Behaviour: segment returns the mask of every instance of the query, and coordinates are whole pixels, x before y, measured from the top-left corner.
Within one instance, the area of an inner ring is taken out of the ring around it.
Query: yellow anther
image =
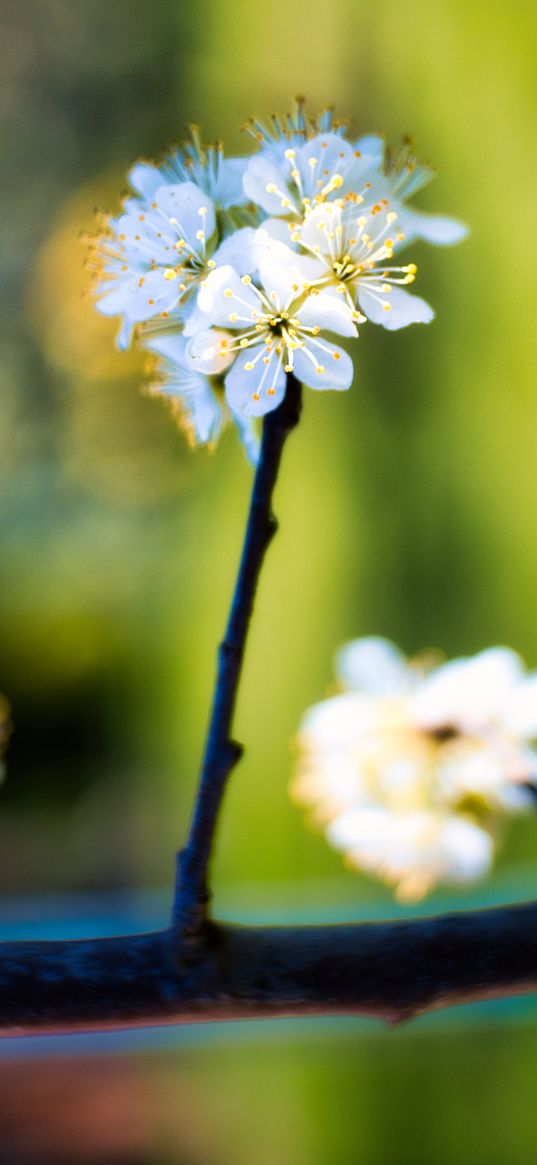
[[[274,396],[276,391],[277,390],[273,387],[269,387],[267,390],[267,395],[270,396]]]
[[[208,212],[208,208],[205,206],[203,206],[198,209],[198,213],[200,216],[204,217],[206,216]]]
[[[412,263],[411,263],[406,266],[406,271],[411,274],[415,275],[416,274],[418,269],[416,264]]]
[[[140,214],[137,219],[141,222],[145,221],[145,216],[144,214]]]
[[[357,158],[361,157],[362,156],[362,152],[359,150],[355,150],[354,152],[354,156]]]
[[[208,261],[207,266],[208,268],[212,270],[213,269],[216,267],[216,262],[212,259]]]
[[[176,218],[172,217],[169,218],[169,223],[172,225],[178,225],[178,222]]]
[[[271,182],[266,185],[266,192],[270,194],[274,194],[278,192],[278,188],[274,182]]]
[[[247,371],[252,371],[254,367],[254,366],[253,362],[249,361],[245,363],[244,368]]]
[[[310,168],[314,169],[318,164],[318,159],[314,157],[310,157],[308,161]]]
[[[196,234],[196,238],[200,241],[205,241],[205,233],[203,230],[199,230]]]
[[[164,278],[169,281],[173,281],[177,276],[177,272],[172,268],[168,268],[164,270]]]
[[[238,318],[238,314],[235,312],[233,312],[229,314],[228,319],[230,322],[237,322]]]
[[[392,310],[392,306],[390,303],[386,303],[382,305],[384,311],[388,312]]]
[[[285,151],[285,155],[286,159],[291,161],[295,158],[296,154],[296,150],[290,148]]]
[[[333,355],[333,359],[337,361],[340,360],[340,353],[336,351],[335,351],[331,354]]]
[[[252,281],[252,280],[251,276],[246,274],[246,275],[242,276],[241,279],[242,283],[246,286],[250,285]]]
[[[323,374],[327,371],[326,370],[325,366],[318,364],[315,369],[317,374]]]
[[[252,399],[255,401],[259,401],[260,399],[260,394],[257,392],[256,392],[252,394]]]
[[[223,293],[226,298],[232,298],[233,296],[233,290],[230,288],[226,288]]]
[[[284,364],[284,369],[285,373],[291,373],[293,370],[293,365],[287,364],[285,366]]]
[[[246,338],[242,338],[241,340],[240,338],[239,344],[241,348],[244,348],[248,346],[248,341]]]
[[[386,217],[387,221],[387,222],[391,223],[397,220],[398,215],[394,212],[389,212]]]

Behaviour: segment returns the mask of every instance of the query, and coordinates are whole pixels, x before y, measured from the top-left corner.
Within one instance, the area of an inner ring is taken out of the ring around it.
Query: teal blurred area
[[[104,894],[109,918],[124,892],[171,885],[174,852],[185,835],[202,745],[215,661],[236,564],[252,474],[231,432],[215,456],[190,451],[163,404],[141,393],[143,360],[114,350],[114,324],[95,314],[87,292],[80,232],[93,229],[93,207],[115,210],[129,164],[139,155],[155,156],[194,120],[233,152],[248,148],[239,127],[252,112],[264,117],[304,92],[313,110],[332,102],[357,132],[381,129],[393,143],[407,132],[439,175],[418,199],[423,207],[460,216],[472,226],[469,241],[452,251],[415,246],[419,290],[437,309],[434,325],[389,335],[368,324],[358,341],[356,382],[349,394],[306,394],[303,424],[289,443],[276,499],[282,527],[266,561],[235,726],[247,749],[226,801],[214,870],[216,909],[328,918],[402,913],[384,890],[344,871],[320,835],[309,832],[287,798],[292,739],[304,709],[327,691],[335,646],[358,634],[387,634],[409,652],[433,645],[454,656],[505,642],[537,668],[537,506],[534,218],[537,8],[525,3],[386,1],[312,0],[295,10],[223,1],[0,0],[2,202],[0,220],[2,319],[0,328],[0,689],[11,702],[14,730],[0,803],[0,874],[7,919],[19,894],[36,909],[18,908],[28,934],[53,924],[44,896]],[[254,1025],[247,1035],[162,1036],[147,1043],[84,1045],[50,1062],[51,1047],[0,1068],[0,1162],[217,1165],[392,1164],[526,1165],[537,1153],[532,1084],[537,1058],[533,1004],[468,1009],[392,1032],[374,1024]],[[533,895],[537,823],[522,818],[510,826],[491,885],[425,904],[430,911]]]

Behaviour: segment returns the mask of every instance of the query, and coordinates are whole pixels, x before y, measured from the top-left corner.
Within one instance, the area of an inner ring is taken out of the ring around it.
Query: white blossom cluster
[[[430,659],[406,660],[394,645],[379,637],[352,641],[337,654],[339,693],[308,709],[299,734],[300,756],[291,789],[293,800],[308,809],[313,823],[324,830],[330,843],[344,854],[347,865],[375,876],[393,888],[400,901],[414,901],[426,896],[438,883],[465,884],[487,874],[492,864],[500,819],[505,813],[526,810],[534,804],[537,781],[537,753],[531,743],[537,741],[537,673],[527,674],[519,657],[507,648],[492,648],[472,657],[435,665]]]
[[[353,370],[348,352],[325,336],[357,337],[359,325],[368,319],[391,330],[434,318],[430,305],[404,288],[415,280],[416,265],[397,261],[401,249],[417,238],[440,244],[456,243],[466,232],[461,222],[410,208],[407,200],[433,176],[431,170],[419,164],[407,143],[395,157],[386,152],[383,138],[371,134],[350,142],[329,112],[312,121],[299,101],[294,113],[265,129],[254,121],[249,127],[257,151],[248,157],[226,159],[220,146],[205,148],[194,131],[192,141],[168,156],[161,164],[138,163],[128,175],[133,194],[125,199],[121,215],[107,219],[102,233],[92,246],[98,310],[108,316],[121,316],[119,347],[128,347],[134,334],[157,359],[152,388],[168,397],[179,411],[194,444],[214,445],[227,418],[235,420],[251,460],[256,460],[255,419],[277,407],[283,397],[289,372],[311,388],[343,390],[351,385]]]

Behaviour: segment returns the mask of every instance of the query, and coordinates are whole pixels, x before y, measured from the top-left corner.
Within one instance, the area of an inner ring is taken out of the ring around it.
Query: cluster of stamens
[[[252,309],[250,304],[235,293],[232,288],[226,288],[223,293],[226,298],[236,303],[238,308],[231,311],[228,316],[230,325],[244,324],[246,329],[234,338],[223,337],[220,343],[220,354],[224,356],[246,349],[260,348],[244,365],[244,370],[249,373],[253,372],[259,364],[264,365],[260,381],[251,399],[258,402],[264,389],[269,396],[275,396],[274,382],[281,369],[288,374],[294,372],[294,352],[300,348],[310,361],[317,375],[326,374],[326,367],[320,360],[327,355],[337,361],[341,357],[318,338],[322,328],[318,325],[304,325],[297,314],[308,293],[315,294],[315,288],[294,286],[295,296],[282,307],[277,291],[266,292],[255,286],[250,275],[244,275],[241,282],[256,295],[260,305],[259,310]],[[272,364],[274,375],[269,386],[264,387]],[[274,355],[277,359],[274,367]]]
[[[154,200],[150,205],[151,211],[159,215],[162,220],[162,230],[158,228],[152,217],[141,212],[137,217],[139,223],[144,224],[142,228],[143,233],[137,232],[129,238],[124,230],[117,235],[107,219],[97,239],[93,240],[90,253],[94,280],[109,281],[115,277],[113,270],[107,270],[105,264],[113,261],[121,274],[135,276],[138,288],[143,288],[149,273],[161,271],[163,279],[167,282],[178,280],[178,302],[216,266],[215,261],[208,257],[208,240],[204,227],[208,209],[204,205],[197,210],[203,225],[195,233],[196,245],[185,237],[187,233],[176,217],[166,215]],[[160,249],[171,257],[174,251],[180,262],[166,265],[154,257],[152,245],[155,241]],[[135,261],[127,262],[129,242],[136,245],[139,261],[146,264],[148,270],[141,275]],[[164,311],[160,313],[161,319],[168,319],[170,312]],[[148,296],[147,305],[154,306],[155,299]],[[174,233],[176,238],[171,242]]]
[[[396,222],[397,214],[389,209],[389,201],[384,199],[375,204],[364,213],[354,217],[354,206],[364,201],[364,196],[354,194],[327,204],[322,217],[315,225],[323,240],[318,243],[310,243],[303,229],[308,225],[308,212],[302,224],[294,223],[290,226],[291,240],[316,257],[326,267],[327,275],[318,281],[318,286],[335,283],[337,289],[345,298],[350,307],[354,308],[357,292],[360,284],[367,288],[368,292],[381,303],[384,311],[391,311],[391,303],[384,297],[390,293],[394,284],[407,285],[414,281],[417,270],[416,263],[386,266],[385,261],[392,259],[396,243],[404,241],[405,235],[399,231],[392,238],[387,233]],[[381,214],[384,224],[376,230],[375,220]]]
[[[342,172],[336,171],[331,172],[323,163],[322,155],[310,157],[307,162],[310,172],[310,182],[306,183],[296,163],[297,153],[296,148],[290,147],[283,153],[290,166],[289,179],[289,188],[284,190],[273,181],[267,183],[265,189],[268,194],[277,195],[280,199],[281,208],[286,211],[296,213],[304,213],[310,207],[323,202],[344,185],[345,179],[345,171],[349,165],[345,151],[340,151],[341,167]],[[324,141],[320,143],[320,150],[328,149],[328,142]],[[354,158],[361,158],[361,151],[354,150]],[[293,187],[297,194],[293,195]]]

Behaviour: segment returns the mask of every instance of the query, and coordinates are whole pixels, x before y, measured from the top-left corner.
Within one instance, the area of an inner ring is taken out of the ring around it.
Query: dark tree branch
[[[232,722],[250,618],[252,614],[258,579],[267,548],[278,526],[270,508],[285,439],[300,420],[301,386],[294,376],[289,375],[284,399],[277,409],[265,416],[259,464],[256,470],[242,554],[225,637],[219,648],[216,682],[204,756],[188,839],[185,847],[178,855],[173,921],[182,935],[195,940],[206,919],[209,896],[208,870],[219,811],[228,777],[242,755],[242,746],[232,739]]]
[[[131,1027],[178,1022],[328,1014],[363,1014],[398,1022],[423,1012],[465,1002],[537,991],[537,907],[535,903],[409,921],[302,927],[239,927],[207,922],[193,961],[191,944],[179,945],[176,931],[85,941],[3,943],[0,949],[0,1032],[5,1035]]]
[[[264,554],[276,528],[270,505],[284,442],[300,417],[300,386],[291,375],[283,403],[264,420],[261,457],[254,484],[243,552],[226,634],[219,650],[215,692],[203,765],[187,844],[180,856],[171,929],[157,933],[81,941],[0,943],[0,1034],[5,1035],[131,1027],[176,1022],[337,1013],[373,1015],[396,1022],[428,1010],[470,1001],[537,991],[537,903],[416,920],[354,925],[244,928],[212,922],[208,916],[208,870],[221,801],[228,776],[242,753],[232,736],[232,722],[247,632]]]

